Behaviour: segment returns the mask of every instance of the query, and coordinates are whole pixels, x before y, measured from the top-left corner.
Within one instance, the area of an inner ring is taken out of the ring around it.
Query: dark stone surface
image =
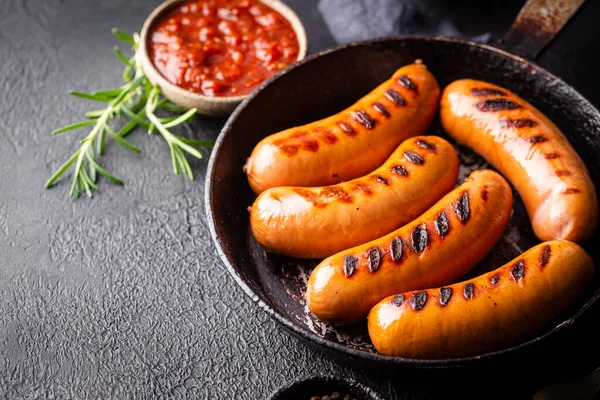
[[[0,10],[0,180],[0,398],[247,398],[262,399],[289,379],[315,374],[346,376],[368,383],[390,398],[431,398],[436,385],[417,387],[401,377],[388,381],[371,372],[346,368],[286,334],[245,296],[221,265],[208,234],[203,207],[203,197],[206,160],[191,163],[198,179],[192,182],[172,175],[168,149],[160,137],[147,137],[141,130],[131,135],[131,141],[142,148],[144,154],[138,156],[112,144],[103,160],[108,169],[127,180],[124,188],[102,182],[103,190],[92,199],[67,200],[68,178],[51,190],[42,188],[47,178],[73,151],[84,132],[71,132],[52,138],[50,130],[81,119],[83,112],[96,106],[65,95],[69,89],[90,90],[113,87],[118,83],[121,67],[110,49],[116,42],[109,32],[113,25],[134,32],[159,1],[127,0],[80,1],[72,0],[3,0]],[[590,1],[541,59],[541,64],[573,85],[598,106],[600,98],[593,50],[600,46],[596,24],[600,3]],[[451,14],[465,32],[477,34],[473,23],[499,34],[519,8],[518,2],[508,1],[500,12],[474,8],[481,13],[466,19],[474,10],[470,2],[457,2]],[[318,14],[314,1],[296,0],[289,2],[307,26],[310,53],[335,45]],[[197,138],[215,138],[224,120],[199,117],[186,131]],[[580,342],[599,333],[590,325],[581,328]],[[593,363],[599,352],[587,347],[581,363]]]

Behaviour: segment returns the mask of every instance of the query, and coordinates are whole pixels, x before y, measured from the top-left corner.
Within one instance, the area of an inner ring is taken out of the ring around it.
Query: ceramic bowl
[[[155,21],[178,4],[182,3],[186,0],[168,0],[156,8],[148,17],[143,25],[140,35],[140,60],[144,72],[151,82],[158,85],[165,97],[174,103],[186,109],[195,108],[199,114],[214,116],[224,116],[230,114],[241,101],[249,95],[216,97],[208,96],[188,91],[170,82],[156,69],[149,56],[147,49],[148,38]],[[279,13],[290,23],[295,32],[299,42],[298,61],[305,57],[307,48],[307,39],[304,27],[295,12],[280,0],[259,0]]]

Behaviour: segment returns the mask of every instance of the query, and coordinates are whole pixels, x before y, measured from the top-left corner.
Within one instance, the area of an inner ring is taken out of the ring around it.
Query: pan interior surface
[[[578,309],[516,347],[469,359],[418,361],[380,356],[376,353],[368,337],[365,322],[342,328],[335,328],[318,320],[309,312],[303,297],[308,277],[318,260],[292,259],[265,252],[250,234],[248,210],[255,197],[250,188],[242,168],[255,145],[264,137],[287,128],[311,122],[333,114],[349,106],[391,76],[400,67],[420,58],[437,79],[442,89],[456,79],[470,78],[488,81],[513,91],[542,111],[563,131],[585,162],[598,189],[600,173],[600,118],[596,109],[568,85],[544,70],[524,60],[492,48],[456,40],[408,37],[404,38],[379,40],[351,45],[310,57],[266,82],[235,111],[224,128],[211,157],[207,187],[206,207],[211,230],[220,255],[237,282],[262,308],[295,333],[320,346],[355,357],[394,363],[429,366],[458,364],[532,346],[576,317]],[[467,277],[472,277],[501,266],[539,242],[533,233],[524,207],[517,193],[513,190],[515,198],[510,222],[502,238],[490,253]],[[461,164],[459,183],[475,169],[491,168],[481,157],[451,141],[456,146]],[[447,137],[436,118],[426,134]],[[600,249],[586,246],[596,264],[600,264]],[[589,243],[599,243],[598,233]],[[587,307],[596,297],[587,296]]]

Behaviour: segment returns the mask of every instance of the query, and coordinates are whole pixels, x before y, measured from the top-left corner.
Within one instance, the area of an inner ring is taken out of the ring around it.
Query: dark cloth
[[[490,38],[490,33],[484,33],[475,37],[467,37],[460,33],[452,23],[446,20],[431,7],[418,0],[320,0],[318,6],[320,12],[334,39],[340,44],[344,44],[357,41],[403,34],[420,34],[434,36],[441,36],[468,39],[486,44]]]

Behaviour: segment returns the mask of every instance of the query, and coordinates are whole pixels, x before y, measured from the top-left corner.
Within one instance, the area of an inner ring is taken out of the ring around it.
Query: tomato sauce
[[[189,91],[209,96],[235,96],[248,94],[263,81],[281,69],[297,60],[299,52],[299,43],[291,24],[279,13],[257,0],[190,0],[182,3],[162,16],[153,26],[148,45],[149,55],[155,67],[170,82]]]

